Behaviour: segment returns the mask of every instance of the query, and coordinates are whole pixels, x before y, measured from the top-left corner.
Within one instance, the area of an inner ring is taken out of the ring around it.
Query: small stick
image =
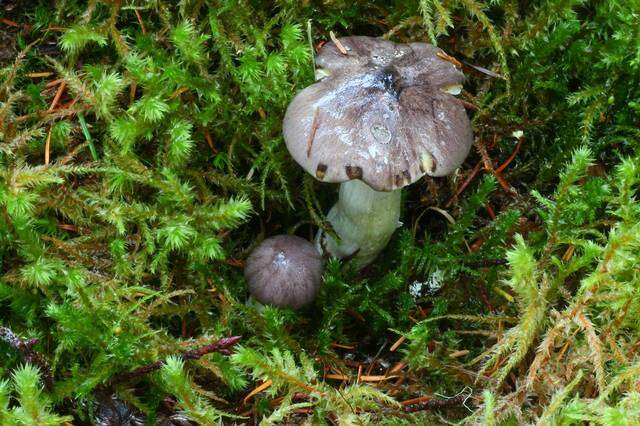
[[[228,349],[240,341],[241,336],[233,336],[231,337],[222,338],[211,344],[195,349],[184,352],[181,355],[182,360],[191,360],[198,359],[205,355],[213,352],[228,353]],[[113,383],[125,382],[140,376],[150,373],[159,369],[166,363],[163,359],[155,362],[138,368],[132,371],[115,376],[111,381]]]
[[[28,76],[26,77],[35,78],[39,78],[48,77],[54,74],[52,73],[54,72],[35,72],[26,74]]]
[[[453,358],[457,358],[469,354],[469,350],[457,350],[459,351],[455,351],[449,354],[449,357]]]
[[[403,344],[406,339],[406,337],[405,336],[401,336],[390,348],[389,350],[390,352],[394,352]]]
[[[243,404],[247,405],[247,403],[251,398],[264,390],[268,388],[273,384],[272,380],[269,379],[264,382],[252,390],[243,400]]]
[[[134,80],[130,86],[129,99],[129,104],[133,104],[135,97],[137,88],[137,84]]]
[[[488,201],[485,206],[488,213],[492,220],[494,220],[496,219],[496,215],[490,203]]]
[[[476,147],[481,156],[485,169],[493,174],[506,192],[512,194],[514,193],[514,191],[507,181],[503,178],[501,174],[494,169],[492,160],[489,155],[483,142],[479,140]]]
[[[444,60],[451,63],[455,66],[459,68],[462,68],[462,63],[455,58],[441,51],[437,51],[439,52],[436,52],[436,56],[443,60]]]
[[[9,328],[0,326],[0,339],[13,348],[18,350],[23,356],[25,360],[29,363],[37,365],[41,371],[44,382],[47,389],[51,389],[53,386],[53,377],[49,366],[45,358],[39,353],[32,348],[38,343],[38,339],[23,340],[23,339],[19,337]]]
[[[360,378],[361,381],[366,382],[379,382],[388,380],[400,377],[397,375],[387,375],[389,376],[381,375],[362,375]]]
[[[333,32],[334,31],[330,31],[330,37],[332,41],[333,41],[337,48],[343,55],[347,55],[347,53],[348,53],[346,49],[339,40],[338,40]]]
[[[453,202],[466,188],[476,176],[480,169],[483,161],[479,161],[473,169],[471,173],[452,197],[448,201],[444,206],[448,208]]]
[[[75,98],[67,104],[61,105],[57,108],[56,112],[63,111],[67,111],[71,109],[77,102],[79,99],[80,98]]]
[[[189,90],[189,88],[187,87],[181,87],[177,89],[170,95],[169,99],[173,99],[179,96],[183,93]]]
[[[475,111],[479,109],[479,107],[474,104],[464,100],[463,99],[455,98],[458,102],[459,102],[467,109]]]
[[[352,350],[356,347],[352,345],[349,345],[339,344],[334,342],[332,344],[331,342],[331,347],[345,349],[350,350]]]
[[[524,140],[524,138],[519,138],[519,140],[513,152],[510,156],[503,164],[499,166],[496,170],[497,173],[501,173],[515,158],[520,149],[521,145]]]
[[[50,112],[54,110],[58,103],[63,93],[66,86],[66,82],[62,81],[60,85],[48,110]]]
[[[424,396],[418,397],[403,401],[400,402],[401,405],[405,406],[409,405],[413,405],[417,403],[420,403],[432,400],[433,398],[432,396],[426,395]]]
[[[207,142],[214,155],[218,153],[218,151],[215,147],[213,143],[212,139],[208,130],[206,129],[204,129],[204,135]]]
[[[419,403],[405,406],[404,409],[405,412],[415,412],[419,411],[439,409],[463,404],[468,397],[468,395],[462,394],[460,395],[446,399],[432,399]]]
[[[50,146],[52,129],[53,128],[49,127],[48,134],[46,139],[44,157],[45,165],[48,165],[50,160]]]
[[[8,26],[15,27],[20,27],[20,24],[19,24],[14,21],[4,18],[0,18],[0,22],[1,22]]]
[[[138,10],[139,9],[134,9],[134,11],[135,13],[143,34],[146,35],[146,29],[143,22],[142,18]]]
[[[64,82],[64,79],[57,79],[52,81],[51,81],[46,84],[45,87],[46,88],[50,88],[58,85]]]
[[[394,367],[389,370],[389,373],[394,374],[399,372],[407,365],[403,362],[398,362]]]
[[[342,374],[326,374],[324,378],[327,379],[334,380],[347,381],[348,379],[348,377]]]

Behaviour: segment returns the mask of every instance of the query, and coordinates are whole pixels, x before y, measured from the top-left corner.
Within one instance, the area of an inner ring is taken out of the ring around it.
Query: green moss
[[[0,44],[11,57],[0,56],[0,327],[11,329],[27,346],[0,339],[0,424],[55,424],[92,419],[112,394],[153,422],[180,412],[199,423],[242,422],[247,415],[270,422],[416,424],[461,421],[491,424],[637,424],[638,378],[640,211],[637,200],[640,177],[640,52],[637,1],[383,1],[186,1],[125,2],[68,0],[7,7]],[[284,110],[295,93],[313,81],[313,51],[330,33],[376,35],[402,42],[431,40],[466,65],[465,100],[470,103],[477,148],[453,177],[422,180],[404,192],[401,228],[377,262],[361,272],[340,261],[329,261],[318,302],[299,311],[249,305],[241,265],[251,248],[263,237],[289,232],[311,239],[319,226],[331,233],[323,215],[336,199],[336,187],[312,180],[290,159],[280,133]],[[244,336],[232,355],[216,352],[186,362],[177,355],[230,335]],[[436,400],[409,414],[396,402],[427,394]],[[124,374],[157,361],[165,362],[158,372],[119,381]],[[66,82],[54,111],[48,110],[60,86],[56,79]],[[269,380],[270,386],[243,402],[252,389]],[[372,382],[393,368],[395,377]],[[491,162],[499,177],[484,169]]]

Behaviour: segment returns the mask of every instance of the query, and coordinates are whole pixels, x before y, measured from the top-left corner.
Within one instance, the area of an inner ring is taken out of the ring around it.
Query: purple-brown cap
[[[352,36],[339,39],[338,44],[331,42],[323,46],[316,59],[320,80],[300,92],[289,105],[283,123],[284,138],[290,154],[309,173],[324,182],[341,182],[358,178],[377,191],[390,191],[413,183],[424,175],[441,176],[451,173],[465,160],[472,143],[472,133],[469,120],[462,104],[451,93],[458,94],[465,76],[452,63],[437,56],[441,49],[425,43],[398,44],[374,37]]]
[[[323,270],[323,260],[313,244],[302,238],[290,235],[278,235],[265,240],[256,247],[246,260],[244,273],[252,296],[260,302],[281,307],[298,308],[313,301],[320,287]]]

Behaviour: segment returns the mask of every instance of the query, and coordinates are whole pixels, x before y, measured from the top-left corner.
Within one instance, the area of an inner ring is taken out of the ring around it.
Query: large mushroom
[[[323,45],[316,59],[318,81],[297,94],[288,107],[283,124],[284,139],[291,155],[306,171],[320,181],[340,183],[339,200],[326,216],[339,237],[339,241],[319,231],[316,241],[319,250],[340,258],[351,257],[359,268],[371,262],[386,245],[399,224],[401,189],[426,175],[443,176],[454,171],[465,159],[473,142],[470,123],[462,103],[451,95],[460,93],[464,76],[451,62],[444,60],[441,49],[425,43],[398,44],[374,37],[350,36]]]

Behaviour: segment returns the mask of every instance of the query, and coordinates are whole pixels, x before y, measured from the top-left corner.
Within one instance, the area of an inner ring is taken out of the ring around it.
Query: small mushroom
[[[472,143],[471,125],[463,106],[452,94],[460,93],[464,76],[439,48],[423,43],[398,44],[374,37],[351,36],[324,45],[316,59],[321,79],[297,94],[288,107],[283,124],[284,139],[291,155],[305,170],[320,181],[341,183],[339,200],[327,216],[339,237],[340,242],[320,232],[316,240],[319,249],[337,257],[352,257],[357,266],[366,266],[386,245],[399,224],[401,189],[426,175],[443,176],[451,173],[465,160]]]
[[[323,269],[323,260],[313,244],[300,237],[288,235],[279,235],[266,239],[255,248],[246,261],[244,272],[251,295],[261,303],[270,304],[280,307],[298,308],[311,302],[315,299],[320,286]]]

